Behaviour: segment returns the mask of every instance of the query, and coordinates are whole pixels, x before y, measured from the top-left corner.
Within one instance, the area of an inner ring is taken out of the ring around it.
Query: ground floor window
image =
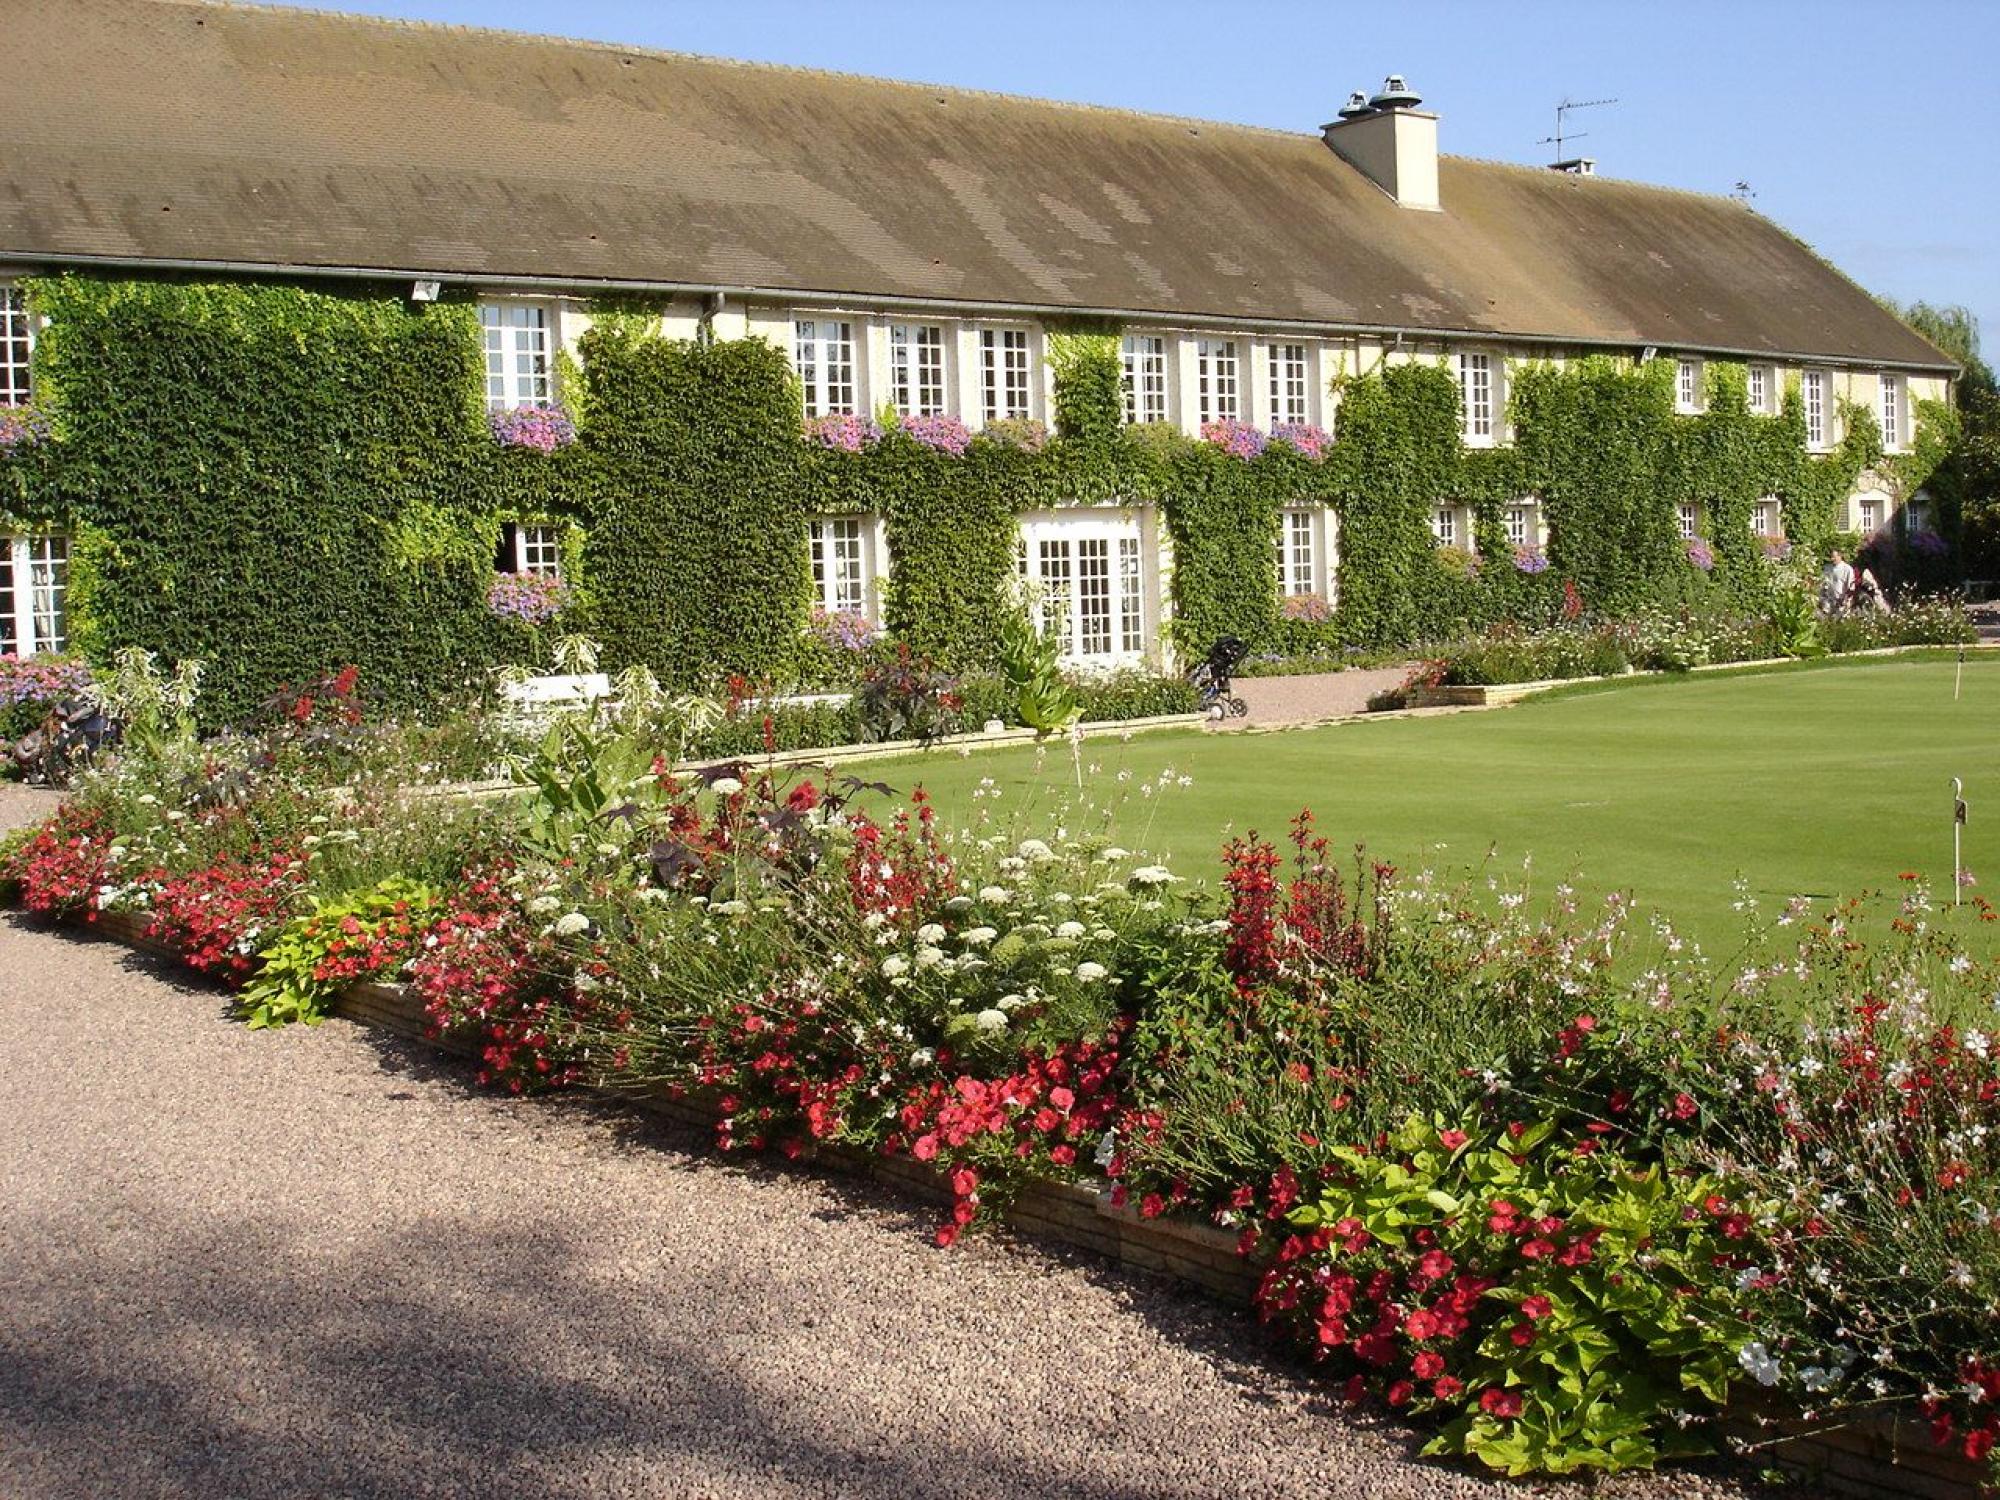
[[[58,535],[0,537],[0,654],[30,655],[61,652],[67,644],[66,595],[68,552],[68,538]]]
[[[1782,534],[1780,502],[1772,497],[1754,502],[1751,517],[1751,526],[1754,534],[1761,537],[1778,537]]]
[[[1145,614],[1143,553],[1138,522],[1121,514],[1081,512],[1023,521],[1018,557],[1021,576],[1039,601],[1044,629],[1058,634],[1065,658],[1104,666],[1139,657],[1144,651]]]
[[[1679,538],[1683,540],[1694,540],[1700,535],[1700,506],[1692,501],[1677,504],[1676,513]]]
[[[1440,506],[1433,512],[1432,527],[1434,538],[1439,546],[1452,547],[1459,545],[1459,530],[1456,507]]]
[[[1856,529],[1864,535],[1871,535],[1882,528],[1885,517],[1885,502],[1881,497],[1870,496],[1857,499],[1855,507],[1856,515]]]
[[[876,571],[872,561],[873,521],[866,516],[820,517],[808,522],[811,564],[817,606],[829,613],[859,615],[872,618],[870,606],[870,586]]]

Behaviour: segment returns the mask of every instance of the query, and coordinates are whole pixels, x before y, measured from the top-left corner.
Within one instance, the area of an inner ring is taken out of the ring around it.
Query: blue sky
[[[1513,0],[1509,3],[1216,0],[1021,0],[979,6],[898,0],[410,0],[340,0],[340,10],[561,34],[1312,131],[1356,88],[1375,89],[1386,72],[1402,71],[1439,114],[1445,151],[1520,162],[1545,160],[1557,100],[1615,97],[1619,103],[1573,115],[1577,152],[1596,156],[1606,173],[1708,192],[1748,181],[1757,206],[1877,294],[1967,305],[1982,319],[1989,357],[2000,348],[2000,168],[1992,134],[2000,108],[2000,0],[1751,0],[1737,5],[1698,0]]]

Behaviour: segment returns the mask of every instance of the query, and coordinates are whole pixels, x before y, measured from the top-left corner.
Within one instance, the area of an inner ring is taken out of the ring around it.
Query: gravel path
[[[999,1236],[979,1236],[946,1253],[928,1245],[929,1213],[864,1182],[726,1162],[696,1137],[580,1099],[522,1104],[478,1093],[435,1053],[343,1021],[267,1035],[227,1023],[223,998],[115,945],[53,934],[0,918],[0,1286],[0,1494],[12,1500],[92,1496],[805,1496],[1356,1497],[1519,1496],[1523,1490],[1413,1459],[1408,1431],[1343,1409],[1301,1372],[1264,1350],[1249,1321],[1171,1286]],[[1607,1493],[1651,1496],[1749,1493],[1686,1473],[1614,1484]]]
[[[1335,673],[1273,677],[1239,677],[1234,680],[1234,692],[1245,700],[1249,710],[1246,717],[1222,722],[1216,728],[1233,729],[1306,722],[1365,711],[1370,696],[1402,683],[1410,673],[1407,666],[1382,669],[1352,669]]]

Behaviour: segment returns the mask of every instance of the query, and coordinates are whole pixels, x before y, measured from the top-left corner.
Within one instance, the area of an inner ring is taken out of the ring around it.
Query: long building
[[[0,92],[0,279],[68,269],[407,285],[411,297],[478,296],[494,408],[549,402],[598,298],[632,292],[667,298],[661,326],[673,336],[766,337],[795,360],[806,414],[956,415],[969,426],[1051,417],[1050,321],[1098,316],[1122,329],[1125,417],[1198,433],[1215,422],[1338,428],[1338,377],[1410,360],[1445,360],[1458,376],[1467,446],[1507,445],[1509,368],[1592,353],[1674,362],[1682,409],[1700,408],[1707,361],[1745,364],[1753,411],[1800,393],[1808,449],[1832,449],[1843,411],[1866,410],[1892,455],[1912,443],[1918,403],[1949,397],[1953,364],[1797,239],[1741,202],[1561,170],[1441,154],[1438,119],[1395,81],[1316,128],[1282,131],[559,39],[199,0],[25,0],[6,20],[7,88]],[[1153,654],[1168,609],[1157,517],[1088,506],[1023,516],[1026,568],[1067,583],[1106,558],[1099,587],[1075,590],[1066,627],[1072,656],[1113,661]],[[0,650],[60,646],[61,537],[22,534],[0,554]],[[891,556],[869,517],[810,520],[814,575],[827,609],[876,612]],[[1330,507],[1285,517],[1278,563],[1282,591],[1333,596],[1340,539]],[[0,402],[28,402],[37,311],[14,289],[0,292]],[[1893,489],[1865,474],[1845,503],[1844,529],[1873,532],[1896,521]],[[557,567],[552,539],[531,525],[512,532],[517,568]],[[1546,539],[1533,495],[1507,508],[1510,541]],[[1441,495],[1433,525],[1441,543],[1463,542],[1470,515]],[[1752,525],[1776,531],[1776,501]]]

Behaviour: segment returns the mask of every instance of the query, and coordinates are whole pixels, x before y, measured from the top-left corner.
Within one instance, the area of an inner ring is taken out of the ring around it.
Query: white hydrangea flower
[[[1006,1028],[1008,1024],[1008,1014],[999,1008],[990,1008],[981,1011],[974,1017],[976,1026],[983,1032],[995,1032]]]
[[[926,944],[919,947],[916,952],[914,962],[917,969],[922,970],[938,966],[945,956],[941,949],[933,945]]]
[[[1006,904],[1011,898],[1011,893],[1007,888],[997,885],[989,885],[981,888],[979,892],[979,899],[983,902],[998,905]]]
[[[919,941],[926,944],[938,944],[946,937],[946,931],[944,927],[935,923],[927,923],[917,929],[916,936]]]
[[[712,790],[720,796],[727,797],[740,793],[744,789],[741,781],[733,777],[722,777],[711,783]]]
[[[1142,886],[1158,886],[1174,882],[1178,879],[1166,867],[1158,865],[1137,868],[1131,873],[1130,880],[1135,884]]]
[[[979,926],[967,930],[960,937],[965,946],[976,948],[987,946],[998,937],[997,929],[987,926]]]
[[[1060,923],[1055,929],[1054,936],[1059,939],[1074,940],[1082,938],[1087,930],[1084,924],[1077,921],[1071,920]]]
[[[1095,962],[1087,961],[1077,965],[1074,972],[1077,979],[1086,982],[1094,982],[1104,980],[1109,972],[1104,965]]]
[[[562,916],[555,922],[553,930],[558,937],[567,937],[579,934],[587,930],[590,925],[589,919],[581,912],[571,912]]]
[[[882,960],[881,971],[886,977],[894,978],[906,974],[910,967],[909,960],[900,954],[892,954]]]

